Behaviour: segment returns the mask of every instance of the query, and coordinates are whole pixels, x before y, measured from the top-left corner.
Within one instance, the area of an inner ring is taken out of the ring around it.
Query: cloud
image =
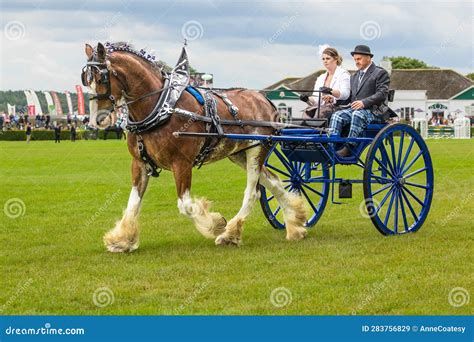
[[[3,33],[0,40],[2,48],[1,56],[2,70],[0,89],[45,89],[72,90],[79,81],[79,73],[85,61],[84,43],[111,40],[131,41],[138,47],[156,51],[158,57],[170,64],[175,64],[183,40],[181,28],[187,21],[198,21],[203,29],[201,38],[189,42],[188,50],[193,68],[214,74],[216,86],[242,86],[259,89],[287,76],[304,76],[322,67],[316,50],[318,45],[327,43],[337,48],[343,55],[345,68],[353,68],[350,52],[355,44],[365,43],[371,46],[377,61],[384,56],[401,55],[417,58],[436,66],[453,68],[463,73],[472,72],[473,66],[472,4],[467,1],[442,2],[308,1],[226,1],[222,0],[178,1],[136,1],[132,0],[108,1],[57,2],[48,0],[26,1],[3,0],[1,22]],[[20,22],[24,28],[24,35],[19,39],[8,39],[5,28],[11,22]]]

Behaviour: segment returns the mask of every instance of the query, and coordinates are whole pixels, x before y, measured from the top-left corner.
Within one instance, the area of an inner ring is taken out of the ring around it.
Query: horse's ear
[[[87,56],[88,59],[91,59],[93,55],[93,49],[90,45],[86,43],[85,46],[85,52]]]
[[[102,43],[99,42],[97,48],[97,52],[98,60],[101,62],[105,61],[106,57],[106,52],[105,48]]]

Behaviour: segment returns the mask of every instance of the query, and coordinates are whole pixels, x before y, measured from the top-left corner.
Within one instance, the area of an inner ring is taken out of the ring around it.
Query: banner
[[[29,90],[25,90],[24,93],[26,97],[27,103],[27,105],[34,105],[34,100],[32,96],[32,95]]]
[[[28,110],[28,115],[30,116],[34,116],[36,115],[35,106],[36,105],[29,105],[27,106]]]
[[[58,96],[56,92],[52,91],[51,94],[53,98],[55,106],[57,116],[58,115],[63,115],[63,113],[61,103]]]
[[[41,115],[43,112],[37,95],[35,91],[34,90],[30,90],[35,107],[36,113]]]
[[[56,115],[55,104],[54,106],[53,100],[50,93],[45,91],[46,92],[43,92],[45,96],[47,104],[48,109],[48,113],[52,115]]]
[[[72,114],[73,113],[73,109],[71,97],[69,92],[67,91],[65,91],[66,98],[67,100],[68,110],[68,114]]]
[[[16,106],[14,105],[7,104],[8,112],[9,117],[11,115],[13,115],[14,116],[16,112]]]
[[[81,115],[85,115],[85,111],[84,98],[82,88],[80,85],[76,85],[77,96],[78,106],[78,114]]]

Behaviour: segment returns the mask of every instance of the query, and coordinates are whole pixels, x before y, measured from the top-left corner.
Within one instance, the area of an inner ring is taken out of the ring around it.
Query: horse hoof
[[[113,234],[108,233],[104,237],[104,244],[109,252],[116,253],[124,253],[131,252],[135,251],[138,247],[139,243],[137,239],[135,239],[135,241],[126,240],[122,240]]]
[[[291,234],[288,233],[286,237],[287,240],[292,241],[296,241],[304,239],[307,236],[308,232],[305,228],[298,227],[294,229]]]
[[[137,248],[138,250],[138,244],[131,245],[119,244],[107,244],[106,247],[109,252],[114,253],[129,253],[135,251]]]
[[[215,243],[217,245],[221,245],[236,246],[240,246],[242,242],[240,238],[234,237],[228,237],[223,234],[221,235],[220,235],[216,238]]]

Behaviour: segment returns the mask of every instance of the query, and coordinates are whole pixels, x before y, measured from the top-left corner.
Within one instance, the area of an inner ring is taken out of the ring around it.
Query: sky
[[[80,71],[86,60],[84,49],[85,42],[95,46],[98,42],[115,41],[128,41],[139,49],[144,48],[169,64],[175,66],[185,37],[191,65],[199,71],[213,74],[215,87],[239,86],[255,89],[261,89],[286,77],[302,77],[322,68],[319,47],[325,44],[335,47],[344,57],[343,68],[355,69],[350,54],[356,44],[370,45],[376,64],[385,56],[406,56],[423,60],[429,65],[453,69],[463,74],[474,72],[474,2],[468,1],[250,1],[201,0],[197,1],[90,0],[76,1],[53,1],[47,0],[23,1],[0,0],[0,23],[3,30],[0,40],[1,51],[0,90],[16,90],[23,89],[73,91],[76,84],[80,84]]]

